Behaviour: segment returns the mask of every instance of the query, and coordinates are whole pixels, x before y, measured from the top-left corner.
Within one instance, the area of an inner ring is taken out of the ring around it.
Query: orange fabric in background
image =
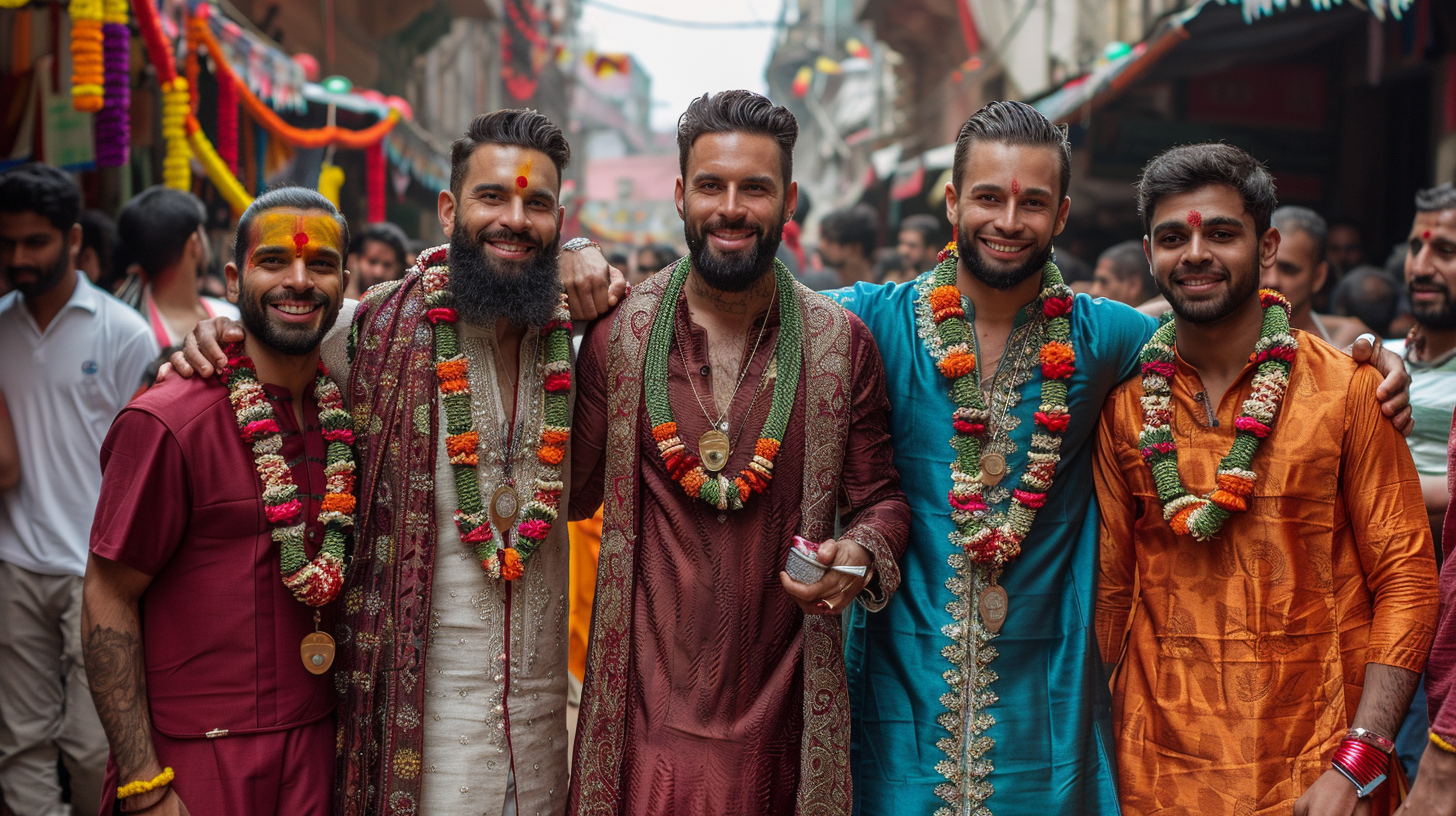
[[[1120,799],[1126,816],[1157,812],[1288,816],[1295,802],[1325,770],[1358,707],[1367,661],[1421,672],[1432,641],[1438,600],[1433,548],[1418,478],[1404,439],[1381,414],[1374,393],[1380,376],[1306,333],[1295,331],[1299,347],[1283,407],[1251,466],[1258,478],[1247,512],[1231,516],[1213,542],[1176,536],[1163,518],[1150,471],[1139,454],[1142,384],[1137,377],[1114,390],[1103,409],[1096,472],[1102,526],[1096,629],[1105,662],[1119,661],[1112,688]],[[1213,490],[1216,468],[1233,443],[1235,418],[1251,390],[1254,367],[1248,365],[1217,406],[1218,427],[1208,427],[1198,374],[1179,358],[1173,390],[1173,424],[1184,487],[1201,496]],[[1388,813],[1398,801],[1398,785],[1387,783],[1373,794],[1374,814]]]
[[[592,518],[570,523],[568,527],[570,545],[569,568],[570,595],[569,600],[569,672],[579,681],[583,681],[596,583],[603,518],[603,511],[599,507]]]

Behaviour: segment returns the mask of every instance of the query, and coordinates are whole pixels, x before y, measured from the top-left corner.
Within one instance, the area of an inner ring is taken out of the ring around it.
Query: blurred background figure
[[[347,297],[357,298],[374,285],[401,278],[410,263],[409,240],[399,227],[389,222],[377,222],[368,225],[351,239],[347,267],[352,273],[346,293]]]
[[[918,274],[915,267],[909,263],[897,248],[886,247],[876,251],[874,269],[874,283],[906,283],[914,279]]]
[[[849,286],[861,281],[874,281],[873,259],[878,243],[878,216],[873,208],[862,204],[828,213],[819,224],[820,239],[817,248],[817,253],[825,266],[837,274],[841,286]]]
[[[938,254],[948,240],[947,230],[943,229],[941,220],[929,214],[917,214],[905,217],[900,223],[898,233],[897,250],[904,260],[905,264],[917,274],[936,267]]]
[[[120,271],[114,268],[113,263],[119,241],[115,222],[103,212],[90,208],[82,213],[79,220],[82,228],[82,244],[77,266],[92,283],[106,291],[111,292],[120,277]]]
[[[1392,337],[1392,321],[1396,318],[1400,299],[1400,289],[1380,268],[1369,265],[1360,265],[1349,271],[1336,287],[1331,298],[1331,308],[1334,314],[1357,318],[1375,333],[1383,337]]]
[[[1141,240],[1130,240],[1116,244],[1101,253],[1093,272],[1093,282],[1088,294],[1094,297],[1102,297],[1136,307],[1159,296]]]
[[[146,189],[128,202],[118,217],[118,229],[131,257],[140,267],[140,287],[133,304],[148,321],[159,348],[165,349],[179,345],[183,337],[201,320],[222,315],[236,320],[240,316],[236,306],[219,298],[200,295],[200,276],[211,266],[210,245],[205,229],[206,210],[201,200],[190,193],[158,185]]]
[[[1069,251],[1061,249],[1054,249],[1053,260],[1057,265],[1064,282],[1076,293],[1091,293],[1095,278],[1093,268],[1079,257]]]
[[[617,266],[625,272],[630,284],[635,285],[647,279],[678,259],[678,255],[672,247],[658,244],[648,244],[637,249],[634,260],[635,264],[630,267]]]
[[[1348,220],[1337,220],[1329,225],[1324,258],[1335,267],[1336,276],[1342,278],[1344,274],[1365,262],[1365,254],[1363,230],[1358,224]]]
[[[1281,234],[1274,267],[1263,272],[1260,283],[1263,288],[1274,289],[1284,294],[1291,304],[1290,323],[1293,327],[1314,335],[1339,348],[1347,347],[1361,334],[1372,330],[1357,317],[1317,314],[1314,308],[1314,296],[1325,286],[1330,270],[1326,248],[1329,232],[1323,218],[1307,207],[1285,206],[1274,210],[1271,223]]]

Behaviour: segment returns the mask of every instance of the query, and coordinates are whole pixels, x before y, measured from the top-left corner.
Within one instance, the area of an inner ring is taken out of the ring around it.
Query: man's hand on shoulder
[[[568,299],[568,307],[573,321],[587,321],[595,319],[615,307],[629,292],[629,286],[621,271],[609,265],[599,246],[591,244],[579,249],[561,252],[559,258],[559,274]]]
[[[1409,436],[1414,427],[1409,401],[1409,390],[1411,379],[1401,357],[1383,346],[1382,341],[1373,334],[1367,333],[1361,335],[1346,352],[1357,362],[1371,364],[1384,378],[1376,391],[1376,398],[1380,401],[1382,412],[1404,436]]]
[[[176,352],[171,356],[170,365],[173,372],[184,378],[211,376],[217,369],[226,366],[227,357],[223,350],[224,345],[241,342],[245,335],[242,323],[224,317],[218,317],[200,321],[185,338],[183,350]],[[158,382],[166,377],[167,364],[159,373]]]

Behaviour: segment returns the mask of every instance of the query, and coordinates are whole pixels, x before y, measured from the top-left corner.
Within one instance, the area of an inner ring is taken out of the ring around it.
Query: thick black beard
[[[461,319],[476,326],[490,327],[501,317],[518,326],[542,326],[549,322],[559,303],[562,290],[558,267],[559,237],[525,260],[517,263],[502,262],[488,255],[482,245],[485,240],[505,239],[533,243],[531,239],[519,235],[489,234],[473,239],[457,221],[449,245],[449,287],[454,296],[456,308]]]
[[[1437,307],[1423,307],[1412,305],[1412,314],[1421,326],[1428,329],[1441,330],[1456,329],[1456,303],[1452,299],[1449,287],[1447,287],[1443,304]],[[1419,281],[1427,284],[1437,282],[1432,280]]]
[[[1052,254],[1052,246],[1050,242],[1039,248],[1020,266],[1007,271],[994,268],[981,257],[978,242],[972,237],[969,243],[970,252],[962,248],[959,253],[960,261],[975,279],[994,289],[1004,291],[1012,289],[1034,274],[1039,274]]]
[[[25,298],[30,299],[43,295],[55,288],[59,284],[65,273],[70,262],[66,244],[63,241],[57,261],[49,270],[39,270],[34,267],[21,267],[11,266],[6,269],[6,276],[12,288],[21,293]],[[25,269],[37,272],[34,282],[22,285],[17,284],[14,279],[15,272]]]
[[[1196,324],[1210,324],[1223,320],[1241,308],[1259,289],[1258,258],[1257,250],[1250,260],[1255,271],[1240,278],[1229,270],[1225,270],[1229,277],[1230,285],[1225,296],[1215,301],[1190,301],[1184,298],[1170,285],[1166,286],[1161,278],[1155,275],[1155,282],[1176,315],[1177,319]]]
[[[252,294],[245,284],[241,291],[238,303],[241,320],[248,335],[281,353],[293,356],[308,354],[317,348],[335,322],[340,309],[340,301],[331,301],[321,292],[315,290],[305,297],[283,293],[259,297]],[[319,327],[315,329],[270,320],[266,306],[277,301],[307,299],[322,306],[324,311]]]
[[[731,224],[723,219],[716,219],[696,229],[690,220],[684,219],[684,237],[689,249],[694,268],[708,286],[723,292],[735,293],[746,291],[772,270],[775,256],[781,241],[785,220],[781,213],[780,221],[766,230],[758,228],[753,251],[735,253],[729,256],[720,255],[707,246],[707,232],[716,229],[749,229],[746,219]]]

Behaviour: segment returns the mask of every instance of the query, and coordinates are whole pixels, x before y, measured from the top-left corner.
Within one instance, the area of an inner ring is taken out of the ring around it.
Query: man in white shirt
[[[18,485],[0,495],[0,729],[0,792],[15,813],[60,816],[73,810],[62,803],[56,758],[64,758],[71,777],[71,803],[76,813],[96,813],[108,746],[90,696],[80,646],[81,590],[91,523],[100,489],[99,450],[113,418],[131,397],[158,351],[145,320],[126,305],[91,285],[75,268],[81,242],[79,187],[69,175],[54,167],[29,163],[0,176],[0,268],[13,291],[0,299],[0,383],[16,428],[22,474]]]

